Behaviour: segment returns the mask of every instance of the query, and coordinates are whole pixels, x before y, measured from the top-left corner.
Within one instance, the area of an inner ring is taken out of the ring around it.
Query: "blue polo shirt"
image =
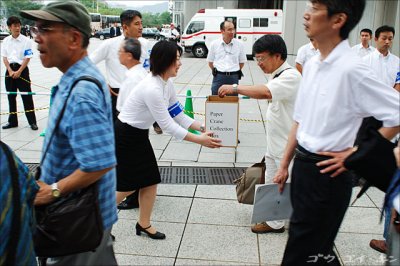
[[[116,166],[115,149],[110,97],[106,83],[98,68],[86,56],[69,68],[62,77],[58,85],[53,89],[52,104],[49,115],[45,141],[43,147],[43,153],[47,146],[51,135],[54,135],[42,166],[41,180],[48,184],[56,182],[68,176],[77,169],[86,172],[92,172]],[[99,203],[103,221],[104,229],[109,229],[117,220],[116,197],[116,177],[115,168],[101,177],[99,184]],[[89,75],[99,80],[102,85],[102,92],[93,81],[79,81],[74,87],[68,100],[66,110],[58,128],[54,132],[54,127],[73,82],[79,77],[85,75]]]

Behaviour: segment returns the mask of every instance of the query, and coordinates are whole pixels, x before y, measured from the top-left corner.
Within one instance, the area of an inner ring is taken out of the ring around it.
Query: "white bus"
[[[242,41],[245,47],[246,56],[252,56],[252,46],[256,40],[266,34],[282,34],[283,28],[283,15],[282,10],[276,9],[219,9],[201,9],[191,19],[181,36],[181,44],[184,48],[185,52],[192,52],[195,57],[206,57],[208,52],[208,48],[211,42],[217,38],[221,38],[220,23],[225,20],[232,21],[236,26],[236,38]]]
[[[102,22],[102,26],[103,28],[107,28],[111,27],[116,23],[119,25],[117,26],[121,26],[120,17],[121,16],[111,15],[103,15],[101,16]]]
[[[93,35],[95,31],[98,31],[102,29],[102,17],[100,13],[89,13],[91,18],[91,23],[92,33]]]

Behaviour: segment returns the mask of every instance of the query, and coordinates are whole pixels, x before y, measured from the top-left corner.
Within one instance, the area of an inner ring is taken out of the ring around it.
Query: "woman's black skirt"
[[[154,152],[149,139],[149,129],[145,130],[136,128],[124,123],[117,119],[115,125],[115,136],[117,165],[116,169],[117,177],[117,191],[122,192],[136,190],[145,187],[160,183],[161,181],[160,174]]]

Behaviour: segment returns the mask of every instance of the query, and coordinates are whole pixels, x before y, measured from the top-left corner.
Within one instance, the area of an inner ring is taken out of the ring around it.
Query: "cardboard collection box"
[[[226,96],[222,98],[213,94],[212,96],[209,96],[205,103],[205,108],[206,112],[205,117],[205,124],[206,130],[214,133],[214,137],[218,138],[222,140],[221,144],[225,147],[237,147],[238,141],[238,129],[239,107],[239,98],[236,96]]]

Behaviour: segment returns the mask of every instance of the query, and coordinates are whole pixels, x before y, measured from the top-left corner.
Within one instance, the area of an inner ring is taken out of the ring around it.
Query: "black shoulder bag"
[[[54,257],[65,256],[89,251],[93,251],[100,245],[103,235],[103,224],[98,201],[98,181],[91,185],[76,192],[61,198],[48,205],[40,206],[35,206],[37,224],[34,239],[35,253],[40,257]],[[73,88],[79,81],[84,80],[95,83],[100,90],[102,87],[100,82],[92,77],[88,76],[83,76],[74,81],[68,94],[57,121],[54,128],[54,132],[58,127],[65,111],[67,102]],[[48,144],[41,160],[42,164],[49,148],[54,135],[53,133],[49,140]],[[40,165],[36,173],[36,179],[40,178]]]
[[[17,250],[18,242],[20,238],[21,220],[21,210],[20,191],[18,175],[18,171],[16,167],[16,163],[11,152],[1,140],[0,145],[4,152],[7,158],[11,176],[10,175],[11,180],[12,190],[12,218],[11,229],[10,231],[8,245],[6,249],[7,253],[4,263],[4,265],[15,265]]]

